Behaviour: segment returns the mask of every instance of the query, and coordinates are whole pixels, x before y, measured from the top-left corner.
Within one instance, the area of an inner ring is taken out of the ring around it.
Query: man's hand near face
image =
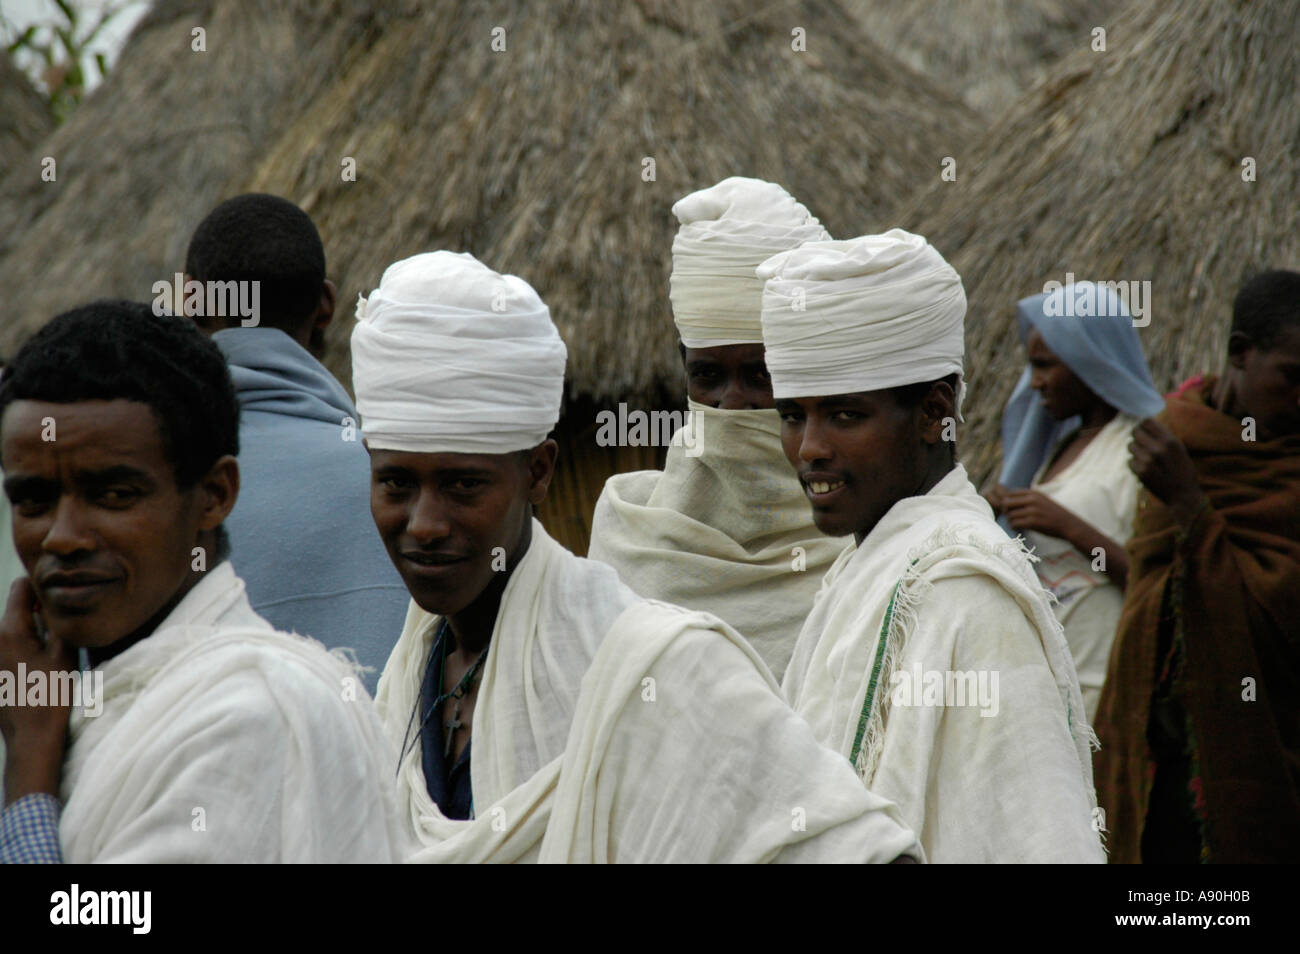
[[[1149,491],[1165,504],[1178,524],[1186,530],[1208,502],[1198,483],[1195,468],[1185,447],[1169,429],[1154,419],[1145,419],[1133,430],[1133,442],[1129,445],[1130,467]]]
[[[0,728],[6,745],[5,792],[7,804],[34,793],[58,794],[71,700],[55,698],[54,691],[58,683],[53,677],[56,673],[76,670],[75,655],[53,636],[43,646],[32,617],[36,607],[36,597],[28,579],[24,576],[12,585],[0,626],[0,672],[9,673],[18,696],[24,691],[19,686],[20,664],[25,664],[24,679],[37,670],[45,673],[46,695],[44,705],[0,705]]]

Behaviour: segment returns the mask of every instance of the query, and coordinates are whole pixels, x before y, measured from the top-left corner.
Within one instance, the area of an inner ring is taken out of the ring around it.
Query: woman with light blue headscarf
[[[1165,405],[1151,378],[1131,316],[1119,296],[1105,286],[1084,281],[1021,300],[1016,307],[1019,330],[1029,361],[1005,410],[1002,427],[1004,461],[998,486],[987,495],[1007,532],[1022,533],[1040,560],[1035,566],[1042,584],[1056,596],[1056,609],[1074,658],[1089,720],[1094,717],[1122,604],[1128,564],[1125,548],[1136,512],[1139,483],[1129,464],[1130,434],[1139,421],[1160,412]]]

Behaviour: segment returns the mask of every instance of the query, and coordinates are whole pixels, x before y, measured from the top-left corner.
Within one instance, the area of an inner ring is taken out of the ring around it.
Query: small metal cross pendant
[[[450,758],[454,737],[457,730],[463,727],[464,723],[459,720],[459,716],[461,705],[458,699],[455,704],[452,716],[450,720],[444,723],[444,729],[446,736],[444,754],[444,759]]]

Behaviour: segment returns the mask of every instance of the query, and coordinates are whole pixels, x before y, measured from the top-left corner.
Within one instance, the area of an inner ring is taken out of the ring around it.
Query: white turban
[[[960,277],[924,238],[896,228],[883,234],[809,244],[774,256],[758,266],[757,275],[764,280],[762,323],[766,361],[776,398],[810,397],[878,390],[935,380],[963,369],[966,300]]]
[[[815,217],[779,185],[751,178],[732,177],[680,199],[671,209],[681,224],[672,247],[673,265],[670,281],[670,295],[675,323],[684,345],[693,348],[763,342],[760,317],[762,286],[753,269],[772,255],[810,241],[823,241],[831,238]]]
[[[559,418],[567,352],[545,305],[531,286],[516,276],[498,274],[467,253],[437,252],[416,255],[387,267],[377,290],[357,302],[357,323],[351,338],[354,386],[366,440],[370,448],[427,453],[499,454],[532,448],[544,440]]]

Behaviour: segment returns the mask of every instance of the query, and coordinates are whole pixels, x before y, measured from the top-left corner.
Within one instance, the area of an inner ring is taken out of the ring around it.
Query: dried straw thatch
[[[970,107],[995,118],[1042,78],[1059,59],[1090,44],[1094,27],[1108,27],[1111,15],[1123,8],[1124,0],[896,0],[844,0],[874,40],[939,85],[959,95]]]
[[[58,309],[99,294],[147,297],[151,284],[180,267],[189,232],[218,200],[248,189],[279,193],[301,204],[320,226],[341,310],[329,333],[327,364],[346,384],[350,379],[348,340],[356,295],[374,288],[386,264],[421,250],[469,249],[497,269],[521,274],[543,293],[569,346],[570,403],[561,430],[565,458],[546,517],[561,540],[581,551],[596,493],[610,472],[654,464],[654,449],[594,447],[594,410],[619,401],[658,407],[682,401],[682,382],[667,298],[674,199],[731,174],[778,180],[806,202],[837,235],[888,228],[891,213],[905,194],[939,175],[941,161],[974,135],[979,120],[968,108],[877,48],[838,3],[660,0],[615,4],[593,0],[524,4],[514,0],[435,0],[375,19],[340,1],[321,12],[304,3],[213,2],[169,6],[141,23],[111,78],[52,140],[60,165],[59,188],[6,200],[0,221],[26,220],[33,238],[0,259],[0,280],[24,302],[24,317],[0,330],[0,347],[22,337]],[[208,54],[189,53],[193,25],[207,26]],[[355,160],[356,181],[343,181],[344,157]],[[504,27],[505,51],[493,49],[495,27]]]
[[[346,64],[348,51],[376,28],[361,4],[338,0],[320,4],[307,0],[179,0],[157,4],[133,31],[111,76],[40,148],[57,162],[57,180],[43,183],[37,175],[0,183],[0,281],[9,301],[23,303],[0,327],[0,351],[8,351],[57,311],[103,295],[149,300],[151,286],[181,268],[190,230],[213,205],[230,194],[300,103]],[[206,53],[192,50],[194,28],[203,28]]]
[[[54,124],[47,102],[32,85],[25,74],[15,66],[7,54],[0,53],[0,178],[9,178],[14,171],[28,156],[31,149],[48,134]],[[30,171],[33,179],[39,179],[39,165],[33,164]]]
[[[664,386],[681,387],[666,293],[675,198],[731,174],[774,178],[808,203],[834,233],[853,234],[883,226],[902,195],[939,173],[940,159],[972,134],[973,114],[874,47],[833,4],[771,3],[757,12],[740,0],[707,4],[679,1],[537,3],[448,1],[427,4],[413,20],[394,23],[337,84],[303,111],[245,185],[296,198],[320,225],[343,303],[376,285],[384,267],[396,258],[439,247],[471,250],[494,267],[529,279],[547,300],[570,349],[570,393],[600,400],[658,400]],[[331,329],[332,366],[345,381],[349,319]],[[342,157],[356,159],[356,182],[342,181]],[[792,51],[792,30],[806,31],[807,52]],[[504,27],[505,52],[492,50],[492,29]],[[655,160],[655,181],[642,178],[646,157]]]
[[[975,147],[958,154],[958,181],[939,183],[914,199],[899,215],[899,225],[927,236],[963,275],[969,300],[967,341],[970,391],[962,455],[977,480],[989,475],[997,461],[1000,413],[1025,360],[1014,329],[1013,302],[1073,273],[1078,280],[1151,281],[1150,325],[1139,331],[1158,386],[1168,387],[1192,373],[1220,369],[1233,295],[1246,276],[1266,266],[1300,268],[1296,197],[1300,192],[1300,122],[1296,86],[1300,70],[1300,8],[1291,0],[1180,0],[1162,4],[1134,4],[1109,27],[1107,53],[1079,52],[1061,63],[1045,84],[1026,96]],[[1242,181],[1246,158],[1254,159],[1256,181]]]
[[[941,158],[974,132],[974,114],[872,45],[835,4],[778,3],[755,12],[738,0],[712,4],[646,1],[639,3],[569,2],[524,7],[514,2],[431,3],[411,22],[394,23],[334,87],[303,111],[245,185],[294,197],[321,226],[345,313],[330,330],[330,367],[346,382],[351,301],[377,284],[384,267],[395,259],[432,248],[468,249],[499,270],[520,274],[540,289],[569,347],[570,402],[560,428],[561,464],[542,516],[556,538],[579,552],[585,551],[593,502],[609,473],[655,465],[654,449],[595,447],[594,411],[619,401],[651,407],[681,402],[682,379],[666,295],[675,199],[733,173],[780,181],[811,206],[833,232],[848,235],[885,227],[901,196],[939,173]],[[343,157],[355,159],[356,181],[343,181]],[[492,30],[504,27],[505,51],[492,50]],[[792,49],[795,28],[804,30],[806,52]],[[645,158],[654,159],[654,181],[644,178]]]

